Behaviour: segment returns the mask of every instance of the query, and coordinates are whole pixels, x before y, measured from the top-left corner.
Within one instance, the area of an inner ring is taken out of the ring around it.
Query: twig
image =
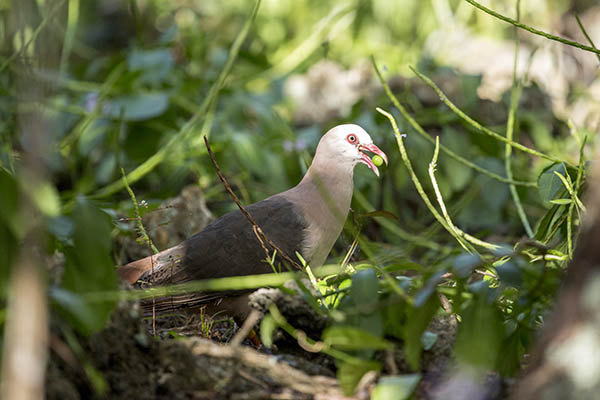
[[[240,345],[244,339],[248,336],[250,332],[261,316],[261,312],[257,310],[253,309],[245,320],[243,324],[237,332],[230,342],[230,345],[235,346]]]
[[[372,65],[383,87],[385,92],[394,105],[400,112],[407,121],[415,130],[421,136],[432,144],[436,144],[434,140],[408,112],[392,92],[389,86],[383,77],[379,69],[373,56],[371,56]],[[445,146],[441,145],[439,149],[455,160],[468,167],[495,180],[505,183],[512,183],[516,185],[532,187],[537,187],[537,182],[516,181],[508,179],[483,168],[459,155]]]
[[[301,266],[291,258],[268,237],[254,219],[247,211],[240,201],[236,194],[234,193],[220,169],[207,139],[204,135],[204,140],[206,148],[218,175],[226,190],[230,195],[242,213],[249,221],[253,225],[254,231],[260,242],[265,241],[285,259],[289,263],[299,270],[303,270]]]
[[[458,230],[452,221],[449,215],[436,179],[435,174],[439,152],[439,136],[436,136],[436,144],[433,156],[428,169],[430,178],[436,197],[444,218],[449,228],[448,230],[466,252],[472,253],[476,252],[470,244],[466,243],[461,237]]]
[[[558,158],[547,155],[534,149],[530,148],[503,136],[482,125],[470,117],[453,103],[449,99],[441,89],[429,78],[425,76],[415,69],[411,67],[409,68],[422,80],[433,89],[443,102],[456,114],[462,119],[477,130],[498,140],[506,143],[517,149],[535,156],[556,162],[560,162],[563,161]]]
[[[459,237],[463,238],[468,241],[476,245],[493,250],[497,249],[499,246],[483,241],[468,234],[461,230],[457,227],[449,225],[433,205],[430,200],[412,167],[412,163],[408,157],[403,141],[403,139],[396,122],[393,116],[388,112],[380,108],[376,108],[377,111],[388,118],[392,127],[402,159],[407,169],[417,191],[427,207],[435,218],[444,228],[460,242]],[[454,236],[456,232],[459,236]]]
[[[577,22],[584,35],[594,49],[596,49],[596,47],[593,41],[585,29],[578,15],[575,15]],[[596,54],[599,61],[600,61],[600,53],[598,53]]]
[[[464,0],[488,14],[501,20],[508,23],[537,35],[542,36],[548,39],[556,41],[574,47],[600,55],[600,50],[593,47],[587,46],[580,43],[557,36],[536,29],[527,25],[521,23],[510,18],[500,14],[484,6],[473,0]]]

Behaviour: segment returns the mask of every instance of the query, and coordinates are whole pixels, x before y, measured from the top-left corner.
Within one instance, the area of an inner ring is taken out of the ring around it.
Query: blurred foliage
[[[351,68],[372,54],[390,81],[413,65],[426,75],[455,87],[448,96],[466,113],[502,133],[510,105],[507,93],[502,102],[483,106],[476,93],[480,78],[447,69],[421,53],[429,34],[444,22],[448,11],[477,34],[505,38],[513,31],[461,1],[367,0],[325,2],[264,0],[224,84],[201,115],[196,114],[223,72],[234,41],[252,12],[248,1],[113,1],[83,2],[72,0],[1,6],[4,57],[0,73],[0,293],[5,296],[10,269],[28,226],[20,208],[24,198],[33,201],[42,217],[44,234],[43,252],[49,257],[64,254],[64,264],[50,269],[49,295],[60,317],[84,335],[102,327],[116,300],[89,303],[84,295],[118,288],[112,265],[122,262],[111,248],[117,237],[133,234],[118,220],[122,214],[133,218],[133,207],[125,190],[112,190],[120,181],[120,168],[129,173],[168,147],[160,161],[128,178],[132,187],[150,210],[191,182],[201,185],[211,210],[218,215],[235,208],[219,182],[200,137],[208,134],[221,167],[246,205],[295,185],[304,173],[322,132],[344,121],[360,123],[389,156],[391,164],[377,181],[366,168],[357,167],[352,215],[330,261],[343,260],[350,243],[356,239],[360,248],[342,274],[318,279],[321,296],[311,302],[334,321],[320,339],[339,361],[338,373],[342,386],[351,392],[366,371],[383,368],[374,356],[379,348],[402,347],[412,370],[419,372],[421,352],[437,339],[427,328],[433,317],[451,313],[460,321],[455,350],[458,361],[509,376],[516,373],[536,331],[544,319],[573,249],[581,208],[578,202],[585,184],[584,153],[572,152],[574,139],[568,126],[540,107],[517,108],[515,139],[563,161],[554,163],[513,150],[513,179],[535,183],[516,188],[528,218],[535,226],[535,237],[526,239],[507,185],[477,172],[443,152],[437,163],[437,185],[455,225],[475,236],[503,246],[498,250],[466,254],[424,206],[401,159],[388,120],[374,110],[377,104],[391,110],[391,100],[377,87],[370,98],[359,99],[344,118],[293,127],[294,105],[282,90],[290,73],[302,73],[324,58]],[[484,169],[504,176],[504,143],[482,134],[439,102],[426,102],[414,89],[422,90],[417,80],[405,80],[392,88],[399,100],[430,135],[439,135],[441,144]],[[43,113],[47,121],[44,181],[33,185],[28,180],[23,156],[31,149],[23,120],[32,109]],[[428,193],[433,193],[426,169],[434,149],[397,110],[393,110],[416,174]],[[381,379],[373,398],[406,398],[415,387],[419,374]],[[523,4],[521,19],[533,25],[543,25],[571,4],[557,0],[543,4]],[[39,64],[46,34],[62,39],[61,58],[52,66]],[[45,96],[36,100],[22,95],[18,82],[26,79],[48,88]],[[263,320],[263,342],[268,345],[278,320],[268,317]],[[536,86],[524,88],[522,103],[545,96]],[[513,4],[492,0],[491,7],[510,16]],[[583,137],[575,147],[584,148],[586,131],[572,133]],[[441,308],[440,299],[447,300],[451,308]],[[12,13],[28,16],[10,21]]]

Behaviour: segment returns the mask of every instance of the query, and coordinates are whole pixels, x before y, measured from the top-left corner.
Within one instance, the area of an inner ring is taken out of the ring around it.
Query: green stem
[[[433,156],[428,168],[430,179],[432,183],[437,200],[441,210],[449,229],[449,231],[465,251],[472,253],[477,252],[468,243],[464,242],[460,236],[457,229],[453,223],[448,213],[440,190],[435,177],[435,170],[437,166],[437,162],[439,153],[439,136],[436,136],[436,144]]]
[[[430,79],[411,67],[409,68],[422,80],[431,87],[445,104],[462,119],[479,131],[520,150],[529,154],[555,162],[561,162],[560,159],[550,156],[530,148],[512,140],[512,136],[509,138],[503,136],[485,127],[470,117],[453,103],[449,99],[441,89]]]
[[[498,248],[498,246],[490,243],[485,242],[470,235],[455,227],[452,228],[439,213],[430,201],[412,167],[412,163],[408,157],[403,141],[403,139],[396,122],[393,116],[388,112],[380,108],[376,108],[377,111],[388,118],[392,126],[399,150],[403,161],[419,194],[428,208],[435,218],[448,232],[454,236],[454,233],[457,232],[459,236],[477,245],[493,250]]]
[[[126,176],[124,169],[121,168],[123,183],[131,198],[134,208],[134,212],[139,232],[142,237],[144,241],[151,249],[154,254],[158,254],[158,250],[149,237],[144,227],[135,194],[129,185]]]
[[[557,36],[541,31],[529,26],[521,23],[510,18],[500,14],[484,6],[473,0],[464,0],[477,8],[478,8],[486,13],[503,21],[511,24],[517,27],[525,30],[537,35],[542,36],[548,39],[555,41],[574,47],[600,55],[600,50],[593,47],[587,46],[577,42],[573,41]]]
[[[375,71],[387,95],[398,110],[407,121],[415,130],[421,136],[432,144],[436,144],[434,140],[407,111],[400,103],[393,93],[388,85],[383,78],[373,56],[370,57]],[[537,187],[537,183],[533,182],[517,181],[505,178],[499,175],[485,169],[471,162],[452,151],[443,145],[440,145],[440,150],[452,158],[461,163],[492,179],[505,183],[512,183],[516,185],[531,187]]]
[[[517,29],[515,27],[515,49],[513,65],[513,80],[510,99],[510,106],[507,123],[506,134],[505,159],[505,170],[508,178],[512,180],[513,176],[511,162],[512,146],[519,148],[513,144],[513,135],[514,131],[516,110],[518,105],[522,87],[517,78],[517,69],[519,46],[519,42]],[[524,210],[517,191],[515,185],[510,184],[509,189],[517,210],[518,215],[529,238],[533,238],[534,234]],[[516,10],[517,14],[517,20],[520,20],[520,0],[517,0]]]
[[[593,41],[585,29],[579,17],[579,16],[576,15],[575,17],[579,26],[587,40],[588,40],[591,46],[595,49],[597,49]],[[600,61],[600,53],[598,53],[596,54],[599,61]]]

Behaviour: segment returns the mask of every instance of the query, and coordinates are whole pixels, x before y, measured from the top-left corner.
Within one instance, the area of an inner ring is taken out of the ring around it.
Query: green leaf
[[[346,324],[355,326],[376,336],[382,336],[384,325],[381,311],[377,306],[379,299],[379,281],[376,272],[371,268],[365,268],[357,271],[351,278],[352,284],[349,291],[344,299],[343,306],[339,309],[342,311],[350,311]]]
[[[523,282],[523,278],[521,269],[517,265],[513,260],[509,260],[504,263],[496,267],[495,268],[502,284],[516,288],[520,288]]]
[[[409,375],[391,376],[386,376],[381,378],[372,393],[371,400],[387,400],[389,399],[400,400],[408,399],[415,389],[421,378],[421,374],[407,374]]]
[[[535,235],[535,239],[542,241],[548,240],[547,235],[553,231],[554,225],[566,211],[565,207],[562,207],[558,205],[553,205],[546,213],[543,217],[538,224]]]
[[[57,217],[60,213],[60,200],[58,192],[54,186],[54,185],[49,182],[44,182],[26,186],[26,190],[41,213],[49,217]]]
[[[129,96],[116,97],[107,103],[103,109],[104,114],[114,119],[121,119],[121,115],[124,121],[137,121],[146,120],[161,115],[167,109],[169,102],[169,98],[167,94],[162,92],[146,93]]]
[[[128,55],[128,67],[130,71],[140,71],[141,73],[137,81],[142,84],[146,83],[154,85],[158,85],[162,81],[166,79],[173,69],[174,63],[173,57],[168,49],[143,50],[135,49]]]
[[[498,358],[497,371],[503,376],[513,376],[522,368],[520,351],[523,347],[521,341],[521,329],[517,329],[505,339],[502,344],[502,356]]]
[[[476,267],[480,265],[482,261],[480,257],[475,254],[463,253],[463,254],[456,256],[453,261],[453,270],[457,277],[462,279],[467,278]]]
[[[369,268],[368,269],[358,270],[352,277],[351,293],[355,304],[366,305],[373,305],[377,303],[378,297],[379,283],[376,272],[373,269]]]
[[[18,238],[22,236],[23,232],[24,226],[21,222],[19,211],[20,199],[20,194],[18,184],[14,176],[10,174],[4,169],[0,168],[0,223],[8,228],[14,236]]]
[[[494,367],[498,359],[504,337],[504,329],[500,312],[494,305],[487,300],[487,292],[476,295],[473,301],[462,314],[463,321],[459,328],[455,344],[455,351],[458,360],[477,368],[484,370],[490,369]]]
[[[404,337],[406,310],[409,306],[405,301],[401,301],[397,298],[398,300],[391,303],[383,308],[382,312],[384,324],[384,331],[385,335],[392,336],[403,341]]]
[[[71,216],[74,225],[73,238],[73,247],[65,248],[66,260],[62,283],[62,287],[67,291],[76,295],[99,291],[117,290],[118,284],[110,253],[112,224],[108,216],[83,198],[78,198],[76,207]],[[89,308],[89,316],[82,318],[80,305],[71,299],[67,301],[62,301],[63,309],[81,333],[88,334],[102,327],[114,307],[116,299],[104,302],[90,302],[85,305]]]
[[[331,346],[345,350],[374,349],[389,349],[393,347],[393,344],[380,337],[376,336],[371,333],[352,326],[332,326],[324,331],[322,339],[324,342]]]
[[[566,173],[565,167],[563,163],[555,163],[544,170],[538,177],[538,191],[542,200],[549,203],[559,192],[566,191],[560,179],[554,174],[557,172],[564,176]]]
[[[370,371],[377,371],[381,370],[381,364],[374,361],[365,361],[361,363],[349,362],[344,362],[339,365],[337,372],[337,377],[341,387],[346,395],[351,395],[354,391],[357,385],[365,374]]]
[[[422,289],[415,295],[414,299],[414,303],[415,307],[420,307],[424,305],[436,290],[438,284],[441,280],[446,271],[441,270],[434,273],[426,282]]]
[[[19,248],[19,244],[18,240],[10,229],[5,225],[0,218],[0,298],[4,298],[5,295],[8,288],[11,266],[13,261],[17,255]]]
[[[62,309],[67,310],[71,313],[85,326],[94,326],[98,324],[92,307],[85,302],[81,296],[63,288],[56,287],[52,287],[49,291],[50,298],[58,304]]]
[[[407,361],[413,370],[418,370],[420,362],[420,358],[423,347],[422,336],[440,306],[439,300],[437,296],[430,296],[425,304],[419,307],[413,307],[408,313],[405,325],[404,336],[404,348]]]
[[[560,205],[568,205],[572,203],[572,199],[553,199],[555,200],[550,200],[550,203]]]
[[[421,342],[423,346],[423,350],[427,351],[431,349],[436,342],[438,338],[438,334],[427,330],[426,329],[421,336]]]
[[[276,328],[277,328],[277,324],[274,318],[270,314],[265,316],[261,322],[260,329],[260,335],[262,343],[268,348],[272,347],[273,341],[273,334]]]
[[[472,182],[473,170],[469,167],[450,157],[441,156],[439,161],[440,165],[439,169],[446,178],[444,181],[447,181],[451,187],[453,191],[460,191],[468,184]],[[449,126],[444,126],[442,139],[445,146],[459,154],[464,154],[465,150],[465,139],[464,134]]]

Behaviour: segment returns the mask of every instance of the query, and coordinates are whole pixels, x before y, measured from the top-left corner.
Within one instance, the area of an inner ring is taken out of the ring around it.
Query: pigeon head
[[[327,159],[329,163],[335,163],[343,165],[347,165],[349,169],[353,169],[355,165],[361,163],[367,165],[379,177],[379,172],[377,167],[366,152],[370,152],[381,156],[387,165],[388,160],[386,154],[375,145],[370,136],[364,129],[357,125],[353,124],[345,124],[336,126],[327,132],[320,140],[315,157],[323,158]]]

